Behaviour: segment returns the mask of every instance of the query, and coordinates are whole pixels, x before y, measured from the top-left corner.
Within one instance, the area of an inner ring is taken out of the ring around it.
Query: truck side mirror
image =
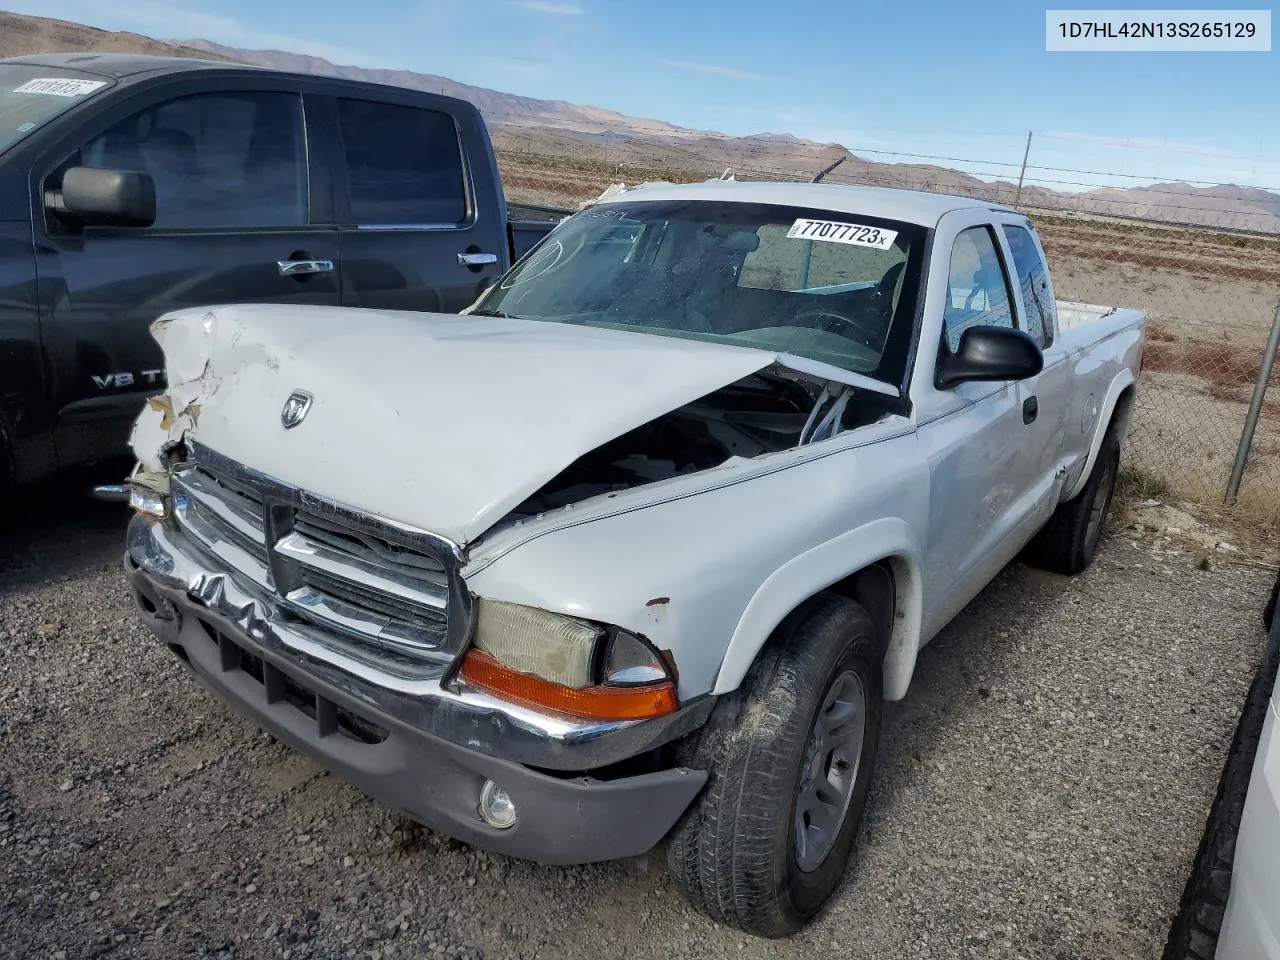
[[[84,225],[146,227],[153,224],[156,216],[155,184],[149,175],[141,172],[83,167],[73,167],[65,170],[60,193],[50,208],[61,217],[72,219]]]
[[[1039,373],[1043,367],[1043,354],[1037,342],[1026,332],[1007,327],[991,326],[975,326],[962,331],[957,351],[944,353],[940,358],[935,373],[935,384],[938,389],[948,389],[965,381],[1001,381],[1026,379]]]

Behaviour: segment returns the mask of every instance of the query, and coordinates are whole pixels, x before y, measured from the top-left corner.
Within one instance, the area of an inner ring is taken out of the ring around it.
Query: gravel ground
[[[890,707],[863,843],[834,905],[820,921],[790,942],[760,941],[714,926],[683,907],[657,858],[581,868],[544,868],[485,854],[410,826],[214,702],[134,620],[119,567],[123,507],[46,499],[0,538],[0,951],[13,957],[437,957],[441,958],[932,957],[1157,958],[1187,872],[1261,641],[1260,612],[1272,576],[1262,569],[1218,566],[1203,572],[1188,558],[1154,554],[1144,534],[1114,529],[1092,570],[1071,581],[1012,566],[922,654],[910,697]]]

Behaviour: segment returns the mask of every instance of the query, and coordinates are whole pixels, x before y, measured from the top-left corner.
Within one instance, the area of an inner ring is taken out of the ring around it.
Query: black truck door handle
[[[1037,397],[1033,396],[1026,399],[1023,404],[1023,418],[1024,424],[1030,424],[1035,420],[1038,414],[1038,401]]]
[[[322,260],[307,258],[297,258],[277,261],[277,268],[280,276],[300,278],[319,273],[327,273],[334,271],[334,264],[332,260]]]

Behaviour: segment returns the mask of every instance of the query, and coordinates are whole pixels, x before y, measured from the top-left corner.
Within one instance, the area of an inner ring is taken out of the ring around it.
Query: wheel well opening
[[[1136,393],[1134,384],[1129,384],[1122,390],[1117,399],[1109,427],[1115,430],[1119,437],[1123,438],[1127,432],[1130,419],[1132,415]]]
[[[848,597],[862,605],[876,626],[882,654],[887,651],[897,610],[897,594],[895,578],[890,561],[882,560],[868,566],[832,584],[826,591]]]

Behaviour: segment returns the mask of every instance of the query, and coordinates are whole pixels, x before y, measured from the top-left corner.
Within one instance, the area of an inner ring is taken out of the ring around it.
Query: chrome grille
[[[191,459],[174,470],[171,479],[175,520],[185,533],[232,570],[275,596],[282,611],[328,629],[325,637],[345,652],[401,673],[437,672],[461,648],[465,610],[451,632],[451,578],[454,556],[447,541],[354,511],[254,472],[200,446],[193,446]]]
[[[437,631],[443,628],[447,621],[443,610],[402,600],[313,568],[304,568],[300,575],[305,586],[355,607],[375,611],[395,620],[400,620],[420,626],[429,631]]]
[[[404,577],[417,577],[437,583],[443,588],[445,581],[444,565],[435,558],[403,548],[383,538],[376,537],[340,523],[313,515],[302,515],[295,518],[294,531],[313,541],[362,559],[368,563],[398,571]]]
[[[233,562],[219,546],[224,542],[251,555],[265,572],[269,566],[263,524],[263,505],[260,497],[256,498],[233,489],[204,469],[194,467],[171,478],[171,485],[178,521],[193,535],[218,553],[223,560]]]

